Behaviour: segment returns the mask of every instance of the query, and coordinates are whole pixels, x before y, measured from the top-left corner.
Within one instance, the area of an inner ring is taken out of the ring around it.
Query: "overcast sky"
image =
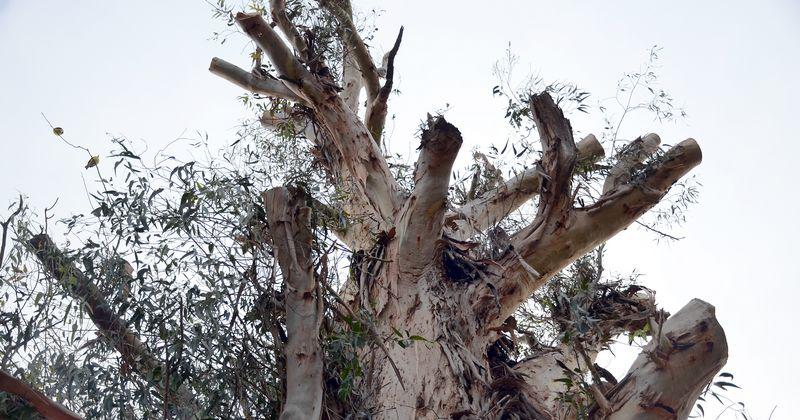
[[[532,71],[547,79],[571,81],[593,93],[593,100],[612,96],[621,73],[638,69],[652,44],[662,45],[661,84],[690,115],[677,124],[660,125],[650,120],[628,122],[619,133],[625,139],[653,130],[671,145],[691,136],[699,141],[705,160],[695,172],[703,185],[699,204],[689,210],[687,223],[677,231],[685,240],[670,244],[656,243],[654,236],[633,227],[609,242],[609,267],[620,274],[635,269],[644,274],[643,283],[657,290],[659,302],[673,314],[695,296],[713,303],[728,337],[730,357],[726,368],[744,389],[730,395],[746,402],[756,419],[766,419],[777,404],[774,419],[796,419],[799,374],[797,312],[800,291],[798,201],[795,163],[800,156],[796,131],[790,124],[798,119],[800,86],[800,1],[779,1],[561,2],[523,1],[406,1],[398,2],[356,2],[360,10],[382,9],[376,46],[381,54],[389,45],[400,25],[405,25],[403,45],[397,60],[399,97],[392,101],[390,112],[398,115],[391,127],[391,146],[402,153],[416,148],[416,125],[425,113],[451,105],[446,117],[462,131],[468,150],[475,145],[505,141],[502,101],[491,97],[492,68],[509,44],[520,57],[521,72]],[[65,129],[68,138],[102,154],[110,150],[109,134],[124,135],[156,151],[177,137],[196,137],[195,132],[207,132],[215,148],[231,142],[236,124],[247,115],[235,98],[242,92],[206,71],[214,55],[247,67],[246,42],[238,37],[222,46],[208,39],[220,27],[203,1],[0,1],[0,205],[0,215],[19,192],[29,195],[32,206],[41,209],[60,197],[58,216],[89,212],[82,176],[86,155],[57,141],[40,113]],[[635,352],[622,350],[611,371],[623,375]],[[603,126],[580,126],[576,121],[572,126],[581,133],[600,132]]]

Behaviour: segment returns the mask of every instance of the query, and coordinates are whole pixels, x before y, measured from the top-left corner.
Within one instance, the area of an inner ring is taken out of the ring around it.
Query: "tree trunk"
[[[323,132],[310,137],[321,151],[337,159],[324,167],[335,184],[355,186],[350,206],[368,216],[355,233],[336,232],[356,254],[338,311],[371,316],[365,323],[375,344],[363,350],[362,359],[369,362],[359,384],[366,408],[375,419],[494,418],[571,419],[581,415],[575,406],[564,403],[564,379],[580,383],[584,394],[578,398],[592,418],[685,418],[702,388],[724,363],[727,353],[725,338],[709,304],[695,300],[671,318],[659,321],[652,296],[631,295],[603,303],[614,307],[593,336],[585,336],[518,362],[508,357],[506,351],[517,308],[562,269],[620,232],[662,199],[672,185],[702,160],[698,144],[689,138],[646,166],[643,162],[655,152],[661,140],[654,134],[636,140],[621,152],[602,187],[603,195],[591,206],[574,207],[573,174],[590,169],[603,152],[593,135],[575,145],[570,124],[548,93],[531,96],[529,109],[543,145],[543,159],[533,168],[455,210],[448,211],[448,190],[452,167],[462,141],[460,131],[441,117],[429,117],[422,134],[412,191],[407,195],[400,190],[378,146],[401,35],[390,52],[385,85],[380,85],[381,74],[354,26],[349,1],[329,0],[320,3],[340,23],[339,34],[346,49],[343,71],[346,84],[341,95],[320,57],[313,55],[286,14],[284,1],[271,1],[274,27],[257,14],[239,14],[235,19],[270,59],[279,77],[259,81],[215,58],[211,71],[240,86],[309,107]],[[320,381],[324,367],[316,357],[319,347],[318,322],[314,288],[308,284],[308,254],[289,248],[288,231],[300,235],[308,211],[279,188],[265,195],[270,213],[291,229],[282,234],[271,222],[273,247],[280,262],[287,290],[305,290],[302,300],[287,293],[287,304],[303,308],[304,317],[287,323],[289,340],[303,340],[302,353],[288,348],[287,379],[308,378],[304,384],[287,387],[287,406],[302,400],[305,418],[320,418],[317,403],[325,385]],[[608,338],[650,321],[660,332],[620,383],[613,386],[601,379],[593,360]],[[538,194],[538,212],[528,226],[513,234],[500,256],[490,261],[475,254],[469,239],[485,231]],[[358,118],[358,97],[362,84],[367,92],[366,119]],[[273,28],[280,28],[290,45],[286,45]],[[310,242],[303,233],[302,250]]]

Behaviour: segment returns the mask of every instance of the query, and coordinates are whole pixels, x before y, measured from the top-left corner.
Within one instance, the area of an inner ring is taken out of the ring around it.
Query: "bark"
[[[425,267],[431,263],[438,240],[442,237],[443,219],[447,203],[448,189],[453,164],[462,143],[461,134],[457,128],[440,116],[429,119],[428,128],[423,131],[419,157],[414,172],[415,187],[411,195],[407,200],[399,216],[399,228],[398,235],[400,242],[397,259],[397,263],[401,276],[419,276]]]
[[[640,167],[645,160],[657,150],[660,144],[660,138],[657,134],[650,133],[631,142],[619,153],[617,162],[610,171],[603,186],[603,192],[605,193],[618,186],[627,183],[631,180],[632,172]]]
[[[379,92],[380,88],[380,76],[378,70],[366,45],[358,32],[352,17],[352,7],[349,0],[323,0],[319,2],[336,18],[340,26],[340,32],[343,37],[343,43],[347,46],[355,64],[361,75],[364,87],[366,88],[368,108]]]
[[[294,102],[305,103],[305,100],[296,94],[284,84],[281,80],[267,76],[258,76],[250,72],[248,72],[226,61],[219,58],[213,58],[209,68],[210,72],[236,85],[245,90],[271,97],[286,99]]]
[[[700,393],[725,364],[727,357],[727,345],[724,333],[714,315],[714,307],[700,300],[695,299],[666,321],[657,336],[646,346],[625,377],[616,383],[604,381],[597,388],[609,411],[604,413],[590,398],[583,402],[588,405],[595,404],[592,418],[627,419],[687,419]],[[563,384],[557,381],[570,375],[563,368],[587,371],[589,366],[567,345],[560,348],[543,352],[515,366],[513,370],[529,379],[521,391],[529,398],[537,403],[550,418],[575,418],[575,413],[559,401],[560,394],[566,391]],[[591,363],[599,348],[588,350]]]
[[[394,62],[399,49],[403,34],[404,28],[401,27],[395,42],[391,50],[386,54],[385,77],[385,82],[376,95],[368,105],[365,121],[367,127],[376,143],[380,144],[388,111],[388,100],[393,88],[394,70]]]
[[[85,305],[87,314],[106,340],[118,351],[124,362],[149,383],[158,382],[159,391],[166,401],[176,408],[180,418],[193,418],[199,411],[194,402],[191,392],[183,386],[176,390],[169,390],[155,378],[155,369],[162,365],[159,360],[128,325],[126,321],[117,315],[103,294],[88,275],[79,270],[68,256],[57,248],[48,235],[40,234],[33,237],[29,243],[47,273],[71,294]],[[161,372],[167,372],[168,367],[164,366]]]
[[[514,372],[524,376],[526,380],[525,384],[520,390],[525,396],[536,404],[544,415],[556,419],[570,418],[574,413],[560,401],[559,397],[565,390],[564,384],[558,380],[568,377],[563,368],[585,370],[585,364],[580,362],[577,354],[567,346],[561,346],[558,348],[546,350],[535,356],[523,361],[514,367]],[[597,353],[591,353],[594,357]]]
[[[4,371],[0,371],[0,391],[17,395],[29,404],[46,419],[55,420],[80,420],[81,417],[57,402],[52,400],[37,390],[33,388],[21,380],[14,377]]]
[[[241,28],[256,44],[261,50],[265,52],[279,74],[278,78],[284,81],[294,93],[310,102],[312,97],[319,100],[322,93],[314,84],[312,75],[288,47],[284,43],[278,34],[264,20],[260,14],[254,14],[238,13],[235,19]]]
[[[305,62],[311,62],[314,58],[309,55],[310,51],[308,45],[295,26],[290,20],[286,12],[286,7],[285,0],[271,0],[269,1],[272,17],[297,53]]]
[[[465,241],[498,223],[538,194],[542,184],[543,174],[539,162],[484,195],[466,203],[455,211],[448,212],[445,218],[448,236],[458,240]],[[587,165],[595,162],[604,156],[604,150],[594,135],[590,134],[577,144],[578,160],[580,164]]]
[[[693,139],[688,139],[671,148],[664,156],[642,172],[639,179],[616,187],[605,194],[595,203],[587,207],[560,212],[556,222],[548,229],[535,220],[531,225],[513,235],[511,239],[514,252],[509,253],[500,263],[502,273],[499,280],[476,291],[476,311],[490,328],[498,325],[512,313],[531,294],[561,269],[626,228],[661,200],[673,184],[701,161],[702,155],[699,147]]]
[[[356,114],[359,115],[360,105],[360,94],[364,86],[364,82],[356,60],[354,54],[350,51],[348,40],[350,29],[342,25],[338,25],[337,32],[343,46],[342,57],[343,61],[342,76],[342,97],[347,106]],[[339,5],[343,12],[351,22],[353,18],[352,6],[348,0],[340,0]]]
[[[271,1],[273,18],[294,49],[294,53],[260,16],[240,14],[236,20],[271,60],[285,86],[309,108],[317,130],[309,134],[328,164],[333,184],[353,186],[352,208],[365,214],[356,232],[337,232],[356,251],[345,297],[336,299],[349,314],[370,312],[369,336],[378,342],[369,349],[381,349],[361,356],[370,363],[361,384],[365,404],[376,418],[575,418],[559,399],[558,380],[568,368],[592,373],[586,392],[598,416],[626,416],[656,395],[675,395],[674,400],[656,399],[681,413],[697,396],[694,385],[704,383],[725,360],[721,352],[711,354],[705,362],[695,352],[703,346],[686,346],[686,325],[699,310],[682,311],[665,323],[664,332],[676,339],[650,353],[660,355],[633,366],[630,376],[610,392],[593,360],[610,336],[639,328],[653,314],[654,302],[648,297],[646,305],[630,295],[612,303],[626,307],[607,312],[619,318],[603,319],[602,335],[581,340],[518,363],[504,356],[497,344],[505,342],[514,311],[552,276],[629,225],[667,194],[669,187],[701,161],[701,152],[694,139],[686,140],[645,166],[644,161],[656,151],[660,140],[654,134],[635,140],[619,154],[597,203],[575,209],[571,182],[574,174],[594,170],[593,164],[604,152],[592,135],[575,145],[570,123],[547,93],[532,96],[531,109],[544,149],[539,164],[451,213],[445,213],[451,170],[461,144],[461,132],[440,117],[431,120],[423,133],[411,197],[403,199],[379,146],[402,30],[386,59],[386,84],[380,85],[381,74],[353,23],[351,6],[347,0],[324,0],[319,3],[339,21],[339,35],[346,46],[341,93],[297,31],[286,15],[283,1]],[[322,301],[311,268],[308,212],[299,193],[280,188],[264,193],[273,245],[285,282],[288,333],[286,377],[287,397],[282,418],[321,418],[323,364],[319,336]],[[510,236],[510,246],[494,261],[474,260],[468,244],[461,243],[495,224],[538,194],[538,212],[528,226]],[[691,366],[677,385],[647,362],[652,359],[657,366]],[[367,89],[367,113],[363,121],[358,116],[361,84]],[[228,69],[222,75],[236,83],[236,69]],[[703,321],[721,334],[712,314]],[[693,387],[679,396],[675,390],[690,382]]]
[[[684,419],[688,417],[700,393],[725,364],[728,354],[726,336],[716,319],[714,306],[695,298],[666,321],[658,335],[645,347],[624,378],[608,392],[608,398],[613,407],[613,412],[608,419]]]
[[[323,316],[322,299],[313,274],[311,258],[312,236],[309,226],[310,209],[304,205],[304,195],[299,191],[290,191],[285,188],[274,188],[264,194],[265,208],[275,256],[278,261],[284,279],[286,322],[288,340],[285,346],[286,360],[286,399],[280,418],[285,420],[298,419],[320,419],[322,410],[322,376],[323,372],[322,351],[319,340],[319,328]]]

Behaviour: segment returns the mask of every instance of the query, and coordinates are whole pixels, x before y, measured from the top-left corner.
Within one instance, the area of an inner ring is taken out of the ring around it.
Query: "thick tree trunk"
[[[270,2],[274,26],[257,14],[238,14],[236,19],[244,31],[268,56],[279,76],[257,80],[217,59],[211,70],[237,85],[308,106],[322,133],[314,135],[316,146],[336,162],[325,167],[334,183],[353,185],[352,205],[366,216],[357,233],[337,232],[355,254],[344,297],[336,300],[351,314],[368,312],[370,336],[377,342],[362,355],[369,363],[360,384],[364,401],[374,419],[495,418],[573,419],[579,414],[561,400],[560,379],[567,376],[580,383],[585,392],[582,398],[595,418],[653,418],[666,413],[674,418],[686,417],[702,385],[723,365],[727,353],[723,333],[707,304],[695,300],[666,323],[623,381],[611,389],[599,376],[593,360],[604,343],[632,319],[615,312],[596,337],[583,337],[519,363],[509,359],[502,349],[508,339],[502,332],[513,331],[513,313],[537,290],[562,269],[627,227],[666,195],[672,185],[702,160],[698,144],[689,138],[646,166],[644,162],[657,148],[661,140],[653,134],[636,140],[620,153],[603,186],[603,195],[592,205],[575,207],[573,175],[593,168],[591,164],[603,151],[593,135],[576,145],[570,123],[547,92],[530,97],[530,110],[542,143],[543,159],[532,169],[454,211],[446,211],[450,172],[461,142],[460,131],[440,117],[429,117],[414,174],[414,188],[407,197],[399,188],[378,145],[386,113],[400,35],[387,57],[386,74],[382,74],[353,23],[351,6],[347,0],[326,0],[319,3],[339,24],[339,37],[346,48],[341,95],[320,57],[313,55],[288,17],[283,0]],[[317,403],[321,394],[318,326],[315,287],[309,284],[308,255],[291,248],[290,232],[298,233],[306,245],[304,210],[285,207],[291,200],[274,192],[269,197],[271,235],[287,286],[305,294],[292,300],[304,316],[287,322],[289,338],[304,341],[287,354],[287,378],[296,382],[287,388],[287,401],[310,418],[318,418]],[[463,242],[493,226],[538,193],[538,212],[529,225],[514,233],[501,255],[490,262],[470,251],[476,245]],[[654,315],[654,302],[642,303],[629,296],[620,301],[634,310],[637,323]],[[365,119],[359,119],[358,97],[363,85],[367,95]],[[275,219],[289,228],[285,234],[275,230]],[[288,46],[272,27],[282,30]],[[303,376],[309,379],[304,385],[297,382]]]

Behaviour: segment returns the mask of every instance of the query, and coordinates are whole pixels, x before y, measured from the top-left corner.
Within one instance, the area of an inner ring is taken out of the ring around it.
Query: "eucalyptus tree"
[[[412,169],[385,150],[384,133],[401,44],[401,27],[393,45],[380,62],[369,49],[370,30],[359,27],[349,0],[273,1],[239,13],[219,0],[214,10],[254,43],[253,69],[242,69],[218,57],[211,60],[210,71],[245,90],[244,103],[261,114],[258,124],[243,124],[238,140],[220,155],[205,160],[182,160],[165,152],[154,156],[152,164],[125,138],[115,139],[113,176],[101,172],[96,155],[89,154],[101,189],[90,196],[95,208],[59,222],[64,240],[53,240],[47,210],[43,220],[23,205],[21,198],[3,226],[3,252],[1,252],[3,339],[0,407],[8,416],[36,411],[51,418],[88,417],[281,418],[686,418],[728,358],[725,334],[715,318],[713,306],[696,298],[672,316],[657,307],[653,290],[636,284],[636,279],[610,278],[602,268],[603,244],[666,200],[673,211],[691,200],[693,191],[678,182],[702,161],[696,140],[688,139],[662,151],[659,136],[651,133],[624,144],[611,135],[577,139],[562,109],[567,103],[581,110],[587,94],[569,85],[533,83],[515,93],[498,86],[494,93],[509,100],[506,116],[513,127],[538,133],[538,143],[528,142],[514,157],[529,164],[507,179],[486,154],[476,152],[465,177],[453,170],[462,143],[462,133],[442,115],[427,115],[420,126],[418,156]],[[651,338],[625,376],[618,380],[596,362],[596,356],[619,336]],[[607,158],[601,139],[613,138]],[[6,236],[11,233],[12,243],[5,261]],[[54,127],[54,134],[65,140],[65,129]]]

